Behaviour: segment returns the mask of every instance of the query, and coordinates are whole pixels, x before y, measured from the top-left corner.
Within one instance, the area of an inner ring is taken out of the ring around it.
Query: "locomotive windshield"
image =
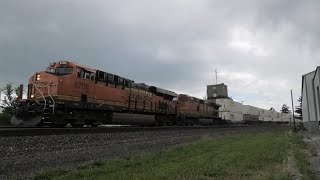
[[[73,68],[71,67],[59,67],[55,69],[55,74],[60,75],[67,75],[72,73],[73,72]]]
[[[53,67],[49,68],[45,71],[48,73],[60,76],[71,74],[73,73],[73,68],[71,67],[62,67],[52,68]]]

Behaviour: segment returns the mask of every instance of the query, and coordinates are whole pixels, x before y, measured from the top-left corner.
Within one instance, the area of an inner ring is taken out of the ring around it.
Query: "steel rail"
[[[21,127],[17,128],[13,127],[7,128],[9,127],[0,127],[0,137],[17,136],[35,136],[52,135],[73,134],[96,133],[114,133],[142,131],[154,131],[173,130],[177,130],[200,129],[208,129],[213,128],[211,129],[224,128],[228,129],[231,128],[246,128],[255,127],[257,126],[249,125],[222,125],[218,126],[171,126],[149,127],[99,127],[93,128],[89,127],[81,128],[41,128]]]

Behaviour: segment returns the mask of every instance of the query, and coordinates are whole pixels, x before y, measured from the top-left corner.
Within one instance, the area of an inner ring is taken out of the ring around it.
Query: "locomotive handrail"
[[[43,94],[39,89],[40,88],[38,88],[36,83],[33,83],[38,92],[40,93],[44,100],[45,104],[44,109],[46,108],[46,100]]]
[[[52,112],[54,115],[55,111],[54,113],[55,106],[55,102],[49,91],[51,90],[48,88],[47,87],[48,91],[48,94],[51,99],[53,102],[53,107]],[[51,85],[47,86],[50,87],[50,86]]]
[[[40,105],[39,101],[35,99],[35,102],[39,105]]]
[[[48,82],[42,82],[42,83],[39,87],[43,87],[47,88],[48,92],[48,95],[53,102],[53,107],[52,112],[54,115],[55,111],[54,112],[55,105],[55,101],[50,93],[50,91],[49,87],[51,87],[51,84],[48,84]],[[36,88],[43,98],[45,102],[45,104],[44,109],[45,109],[47,104],[46,101],[46,100],[42,92],[40,91],[36,83],[34,83],[34,84]]]

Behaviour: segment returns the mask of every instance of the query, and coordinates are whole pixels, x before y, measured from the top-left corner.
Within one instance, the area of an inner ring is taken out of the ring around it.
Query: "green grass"
[[[129,179],[238,179],[290,179],[290,176],[286,169],[287,151],[290,146],[289,137],[284,133],[271,133],[267,134],[242,135],[234,137],[215,139],[207,139],[191,144],[182,146],[163,152],[132,157],[117,160],[102,162],[97,162],[86,165],[73,170],[56,170],[46,172],[35,177],[34,179]]]
[[[298,168],[300,172],[303,176],[302,179],[305,180],[310,180],[315,179],[313,172],[312,174],[311,166],[307,159],[307,156],[306,151],[308,151],[312,154],[311,155],[315,156],[314,151],[315,153],[315,149],[312,147],[308,146],[308,144],[303,141],[303,137],[299,135],[295,135],[291,137],[291,140],[292,144],[291,144],[294,156],[296,160]]]

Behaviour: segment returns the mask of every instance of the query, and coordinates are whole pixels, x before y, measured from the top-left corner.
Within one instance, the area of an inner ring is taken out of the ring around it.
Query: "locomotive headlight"
[[[34,98],[34,95],[33,94],[29,97]]]
[[[40,79],[40,74],[37,74],[36,76],[36,80],[39,81]]]

